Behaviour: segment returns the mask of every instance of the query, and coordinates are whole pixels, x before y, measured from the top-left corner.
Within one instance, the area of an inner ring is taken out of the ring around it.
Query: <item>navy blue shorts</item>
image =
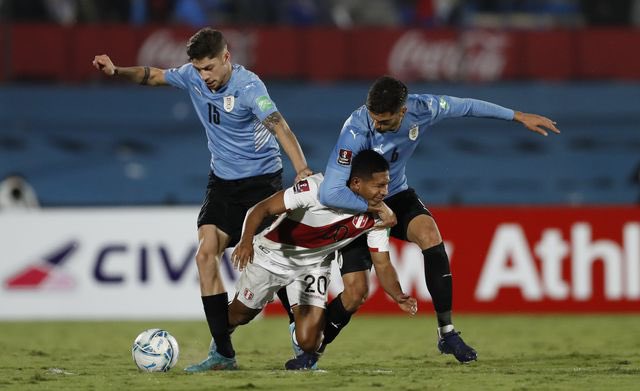
[[[390,235],[395,238],[407,241],[407,232],[408,226],[412,219],[420,215],[425,215],[432,216],[431,212],[427,209],[412,188],[409,188],[384,200],[384,201],[395,213],[398,221],[397,225],[391,228]],[[366,239],[366,235],[362,235],[340,251],[342,256],[342,263],[340,266],[341,274],[343,275],[348,273],[371,269],[372,265],[371,258]]]

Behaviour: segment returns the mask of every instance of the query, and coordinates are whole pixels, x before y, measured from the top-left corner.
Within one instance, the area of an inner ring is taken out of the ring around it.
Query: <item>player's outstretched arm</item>
[[[313,174],[311,170],[308,168],[306,160],[299,143],[295,135],[283,117],[279,112],[274,112],[265,118],[262,123],[276,138],[291,161],[296,173],[295,183],[296,182]]]
[[[247,264],[253,262],[253,238],[262,221],[267,217],[283,213],[287,210],[284,201],[284,189],[260,202],[248,210],[243,226],[242,236],[231,257],[234,267],[239,270],[243,270]]]
[[[168,85],[165,79],[163,69],[145,66],[121,67],[115,66],[107,54],[95,56],[92,63],[94,67],[109,76],[115,76],[141,85],[158,86]]]
[[[378,280],[385,291],[388,294],[396,301],[401,309],[411,315],[415,315],[417,312],[417,300],[414,298],[407,295],[403,292],[394,267],[391,263],[390,260],[389,252],[371,252],[372,259]]]
[[[556,126],[556,122],[546,117],[540,115],[521,112],[515,110],[513,120],[521,123],[528,129],[544,136],[548,136],[548,130],[559,135],[560,131]]]

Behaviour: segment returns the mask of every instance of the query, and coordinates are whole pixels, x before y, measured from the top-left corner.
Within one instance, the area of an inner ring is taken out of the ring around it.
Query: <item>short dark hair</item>
[[[187,52],[189,59],[189,61],[215,57],[222,53],[227,45],[227,42],[223,35],[220,31],[207,27],[208,28],[203,28],[196,32],[189,40],[187,44]]]
[[[389,171],[389,164],[383,156],[371,149],[367,149],[359,152],[352,160],[352,166],[349,181],[350,182],[353,177],[358,177],[367,180],[371,179],[374,173]]]
[[[408,93],[408,90],[405,84],[398,80],[389,76],[384,76],[377,79],[370,88],[368,94],[366,102],[366,106],[368,110],[376,114],[391,113],[395,114],[403,107],[406,101]]]

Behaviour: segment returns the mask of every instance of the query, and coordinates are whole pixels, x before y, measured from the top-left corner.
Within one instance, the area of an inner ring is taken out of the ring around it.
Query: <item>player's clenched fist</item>
[[[109,76],[113,76],[115,73],[115,67],[111,60],[107,55],[103,54],[104,55],[99,55],[95,56],[92,63],[95,68],[102,71]]]

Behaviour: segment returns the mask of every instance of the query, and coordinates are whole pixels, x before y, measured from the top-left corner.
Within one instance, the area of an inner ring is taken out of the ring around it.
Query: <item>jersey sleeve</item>
[[[370,252],[389,252],[389,229],[371,229],[367,234],[367,241]]]
[[[284,191],[284,203],[287,210],[304,209],[309,208],[317,203],[318,187],[317,183],[312,178],[308,178],[299,181]]]
[[[320,184],[319,195],[320,202],[324,205],[333,208],[347,210],[361,213],[368,209],[368,202],[349,189],[347,185],[350,174],[352,160],[358,152],[367,148],[367,139],[365,135],[355,129],[350,125],[345,124],[337,142],[331,154],[324,173],[324,181]]]
[[[188,89],[188,79],[189,81],[188,73],[192,65],[190,64],[185,64],[180,67],[176,68],[171,68],[164,71],[165,81],[172,86],[182,89]]]
[[[448,118],[455,118],[468,116],[500,119],[507,120],[512,120],[514,116],[514,111],[496,104],[480,100],[468,98],[461,98],[443,95],[439,96],[435,95],[420,95],[421,103],[425,105],[431,113],[432,124]]]
[[[271,99],[263,82],[258,79],[256,79],[249,82],[244,88],[242,95],[242,99],[244,103],[261,122],[267,117],[278,110],[275,104]]]

